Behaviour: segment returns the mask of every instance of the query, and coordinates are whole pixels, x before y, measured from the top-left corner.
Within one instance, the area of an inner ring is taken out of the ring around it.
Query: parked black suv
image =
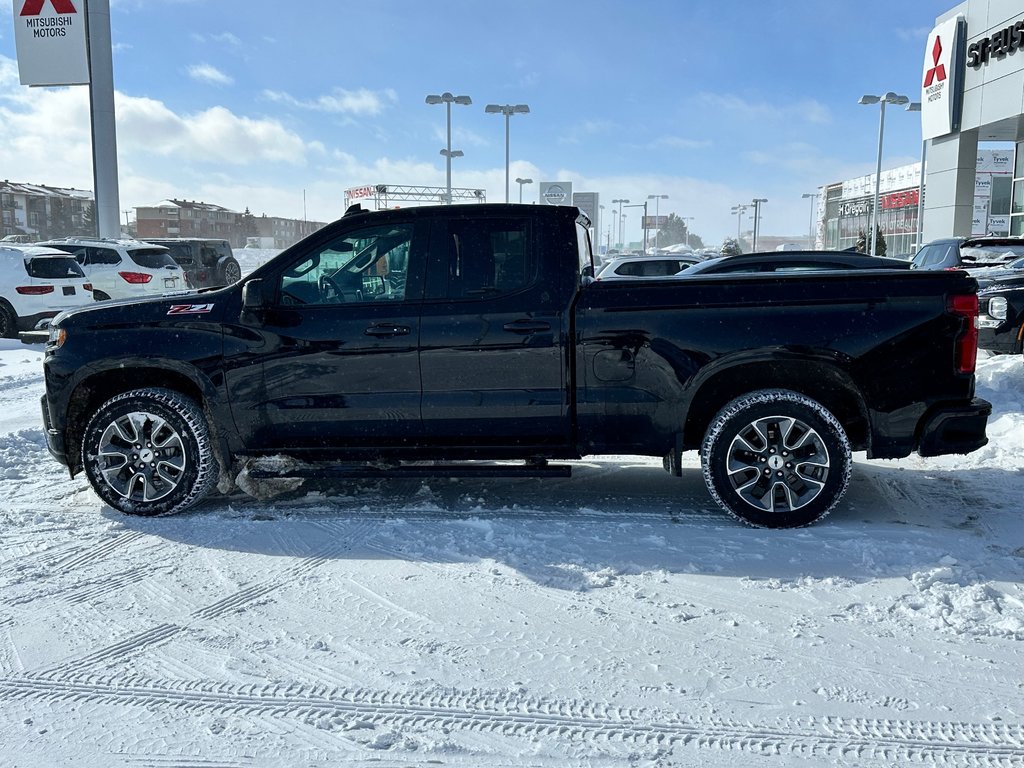
[[[993,266],[1001,266],[1024,255],[1024,239],[1013,237],[996,237],[987,236],[981,237],[940,239],[924,245],[913,258],[910,269],[940,270],[945,269],[969,269]]]
[[[241,272],[238,262],[233,256],[230,244],[227,240],[194,238],[148,238],[146,242],[160,245],[170,249],[170,256],[184,269],[189,284],[194,288],[217,287],[233,284],[241,279]]]

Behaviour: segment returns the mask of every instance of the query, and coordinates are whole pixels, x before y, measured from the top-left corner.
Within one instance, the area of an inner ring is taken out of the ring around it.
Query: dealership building
[[[1024,236],[1024,117],[1024,7],[1019,0],[968,0],[938,17],[924,49],[920,94],[907,94],[921,102],[924,172],[922,185],[920,162],[881,173],[878,218],[890,253],[910,253],[920,243],[944,237],[994,233]],[[860,231],[869,232],[876,176],[872,175],[820,187],[817,210],[819,247],[844,248],[854,244]],[[1006,150],[979,147],[979,142],[1005,142]]]

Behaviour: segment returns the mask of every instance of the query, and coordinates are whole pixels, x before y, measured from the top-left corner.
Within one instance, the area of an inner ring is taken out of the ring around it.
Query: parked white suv
[[[93,302],[91,287],[81,266],[68,254],[58,249],[35,246],[0,247],[0,338],[14,338],[19,331],[43,329],[52,317],[63,311]]]
[[[143,297],[183,290],[189,288],[183,270],[171,257],[167,248],[133,240],[96,239],[86,238],[68,238],[48,241],[39,244],[59,249],[71,254],[83,268],[93,286],[94,298],[98,300]]]

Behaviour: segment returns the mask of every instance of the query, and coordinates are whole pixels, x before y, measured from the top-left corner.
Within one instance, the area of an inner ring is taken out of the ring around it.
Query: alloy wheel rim
[[[119,417],[111,422],[102,433],[98,447],[99,470],[108,486],[121,497],[134,502],[154,502],[166,497],[180,485],[187,465],[184,442],[181,435],[162,417],[148,412],[134,411]]]
[[[769,416],[753,421],[738,431],[729,446],[727,457],[727,475],[733,491],[747,504],[759,510],[772,513],[794,512],[811,503],[821,494],[827,481],[830,468],[830,458],[824,442],[819,434],[805,422],[786,416]]]

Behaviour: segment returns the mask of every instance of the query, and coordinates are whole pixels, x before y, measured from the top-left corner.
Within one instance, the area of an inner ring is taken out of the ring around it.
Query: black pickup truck
[[[722,508],[754,526],[806,526],[831,511],[847,489],[855,449],[879,458],[971,452],[984,444],[989,404],[974,397],[976,282],[965,273],[874,269],[709,275],[670,280],[596,281],[586,224],[576,208],[488,204],[369,212],[353,210],[235,284],[222,289],[136,302],[106,303],[59,316],[51,326],[45,359],[43,411],[50,451],[75,474],[84,469],[95,491],[109,505],[128,514],[155,515],[184,510],[216,487],[227,491],[240,465],[253,457],[285,456],[297,474],[337,477],[389,474],[562,474],[570,466],[548,462],[599,454],[639,454],[663,457],[666,469],[679,475],[681,452],[699,449],[707,488]]]

